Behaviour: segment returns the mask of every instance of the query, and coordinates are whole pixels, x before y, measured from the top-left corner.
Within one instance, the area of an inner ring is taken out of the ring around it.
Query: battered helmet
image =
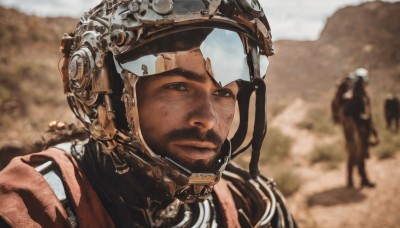
[[[168,197],[176,198],[188,202],[205,199],[211,192],[213,185],[217,183],[228,162],[251,146],[253,150],[250,166],[250,172],[255,180],[258,175],[258,161],[260,150],[266,131],[265,104],[265,84],[263,80],[268,64],[267,57],[274,54],[269,24],[258,0],[103,0],[100,4],[84,14],[73,33],[63,35],[61,47],[64,57],[62,72],[64,87],[70,107],[78,119],[82,122],[93,138],[101,144],[104,152],[110,156],[118,172],[124,173],[131,169],[147,177],[154,187]],[[173,67],[160,60],[161,56],[188,50],[200,51],[213,79],[222,86],[235,81],[240,87],[238,102],[240,113],[240,123],[237,131],[231,139],[227,140],[221,150],[218,165],[208,173],[193,173],[173,160],[159,155],[148,147],[141,134],[136,99],[136,84],[139,78],[173,69]],[[248,130],[248,121],[249,99],[254,92],[256,96],[256,114],[252,139],[249,144],[244,143]]]

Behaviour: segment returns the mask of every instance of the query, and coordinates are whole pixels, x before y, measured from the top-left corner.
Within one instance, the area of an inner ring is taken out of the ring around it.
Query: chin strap
[[[232,143],[232,151],[235,151],[232,155],[232,159],[233,159],[245,151],[252,145],[252,153],[251,160],[249,166],[249,170],[252,178],[255,179],[259,176],[259,172],[258,165],[262,143],[264,139],[266,132],[267,127],[266,120],[265,116],[266,116],[265,106],[266,100],[266,86],[264,81],[260,78],[256,78],[252,83],[245,83],[241,84],[241,89],[238,95],[238,102],[240,113],[240,122],[239,127],[237,131],[231,141]],[[248,130],[248,116],[249,104],[250,96],[254,90],[256,94],[255,109],[255,115],[254,128],[252,138],[248,144],[237,151],[237,150],[244,141]]]
[[[249,166],[250,175],[251,175],[253,179],[256,179],[259,175],[258,163],[259,161],[261,147],[265,136],[267,127],[266,120],[265,116],[266,116],[265,108],[266,100],[266,86],[264,81],[260,78],[256,78],[253,83],[254,83],[256,91],[256,101],[255,105],[256,107],[254,127],[252,143],[252,153],[251,160]]]
[[[253,91],[254,91],[254,87],[252,83],[244,82],[240,82],[239,87],[240,85],[240,90],[237,96],[239,111],[240,121],[239,126],[235,134],[231,140],[232,158],[232,159],[236,157],[238,155],[243,152],[242,150],[236,151],[242,144],[247,134],[248,128],[248,119],[249,101]]]

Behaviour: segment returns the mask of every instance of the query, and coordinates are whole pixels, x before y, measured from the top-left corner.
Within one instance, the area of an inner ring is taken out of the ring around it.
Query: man
[[[343,111],[344,117],[342,122],[346,141],[346,147],[348,151],[348,164],[347,168],[348,174],[347,186],[351,188],[353,187],[353,182],[352,171],[354,166],[357,166],[359,174],[361,178],[361,187],[374,187],[376,184],[370,181],[366,172],[365,161],[369,156],[369,146],[376,145],[379,143],[378,135],[372,120],[372,116],[370,99],[365,88],[368,82],[368,71],[364,68],[359,68],[355,70],[355,80],[351,99],[346,102]]]
[[[341,124],[343,121],[344,116],[343,118],[344,112],[343,114],[343,109],[352,96],[352,91],[354,79],[354,77],[353,73],[350,73],[349,76],[345,77],[340,83],[337,88],[336,92],[333,99],[331,103],[331,111],[333,120],[335,124]]]
[[[384,112],[386,123],[386,128],[390,130],[392,126],[392,123],[394,123],[395,131],[398,132],[399,130],[400,109],[399,101],[395,95],[391,93],[388,93],[384,104]]]
[[[345,141],[345,145],[348,158],[347,159],[347,187],[352,188],[354,187],[353,182],[353,168],[357,163],[359,151],[359,140],[355,123],[352,117],[347,113],[351,108],[350,103],[352,99],[353,95],[353,91],[354,83],[356,78],[352,71],[348,76],[344,78],[338,86],[334,97],[331,103],[331,109],[333,120],[335,124],[340,124],[343,129],[343,133]]]
[[[266,17],[257,1],[205,1],[201,0],[185,1],[159,0],[147,1],[125,0],[121,1],[105,0],[83,16],[75,31],[63,37],[62,50],[65,56],[62,73],[69,104],[76,116],[90,133],[90,139],[86,144],[80,141],[69,144],[62,144],[43,152],[15,159],[0,173],[0,216],[8,226],[97,227],[284,227],[296,227],[279,191],[275,189],[273,181],[260,175],[257,164],[263,139],[266,131],[265,114],[265,85],[262,79],[266,73],[267,57],[273,54],[270,30]],[[250,144],[243,144],[247,134],[249,101],[252,92],[256,94],[256,111],[254,131]],[[251,146],[253,153],[248,172],[233,164],[231,160]],[[237,103],[240,115],[240,124],[232,138],[228,138]],[[72,152],[72,156],[57,148]]]

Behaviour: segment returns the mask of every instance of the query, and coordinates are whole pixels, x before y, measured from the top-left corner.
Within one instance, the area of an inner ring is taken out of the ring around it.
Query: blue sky
[[[337,9],[352,5],[357,5],[368,0],[260,0],[272,28],[272,32],[274,40],[282,39],[301,40],[317,40],[328,17],[332,15]],[[0,5],[12,7],[16,8],[24,12],[41,16],[66,16],[79,17],[85,11],[99,3],[102,0],[0,0]],[[386,0],[390,2],[396,2],[400,0]]]

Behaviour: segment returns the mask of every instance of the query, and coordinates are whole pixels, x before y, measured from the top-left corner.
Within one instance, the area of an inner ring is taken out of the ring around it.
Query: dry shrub
[[[292,138],[285,135],[278,129],[273,128],[269,128],[266,139],[263,144],[261,151],[260,164],[261,169],[264,170],[263,174],[274,179],[277,183],[277,187],[286,197],[294,193],[301,187],[301,183],[302,179],[297,173],[291,165],[287,165],[291,162],[289,160],[290,152],[293,142]],[[251,149],[248,149],[234,161],[243,167],[247,168],[250,160]]]
[[[290,151],[293,143],[293,139],[290,137],[283,134],[279,129],[273,128],[269,128],[267,133],[266,140],[265,140],[261,149],[261,156],[260,160],[263,162],[268,161],[273,162],[277,162],[281,161],[286,158],[290,155]]]
[[[279,129],[273,128],[269,128],[266,138],[263,143],[260,153],[260,164],[264,164],[268,163],[268,165],[272,165],[276,163],[280,163],[285,160],[289,157],[293,141],[291,137],[284,135]],[[242,166],[247,168],[249,162],[252,149],[251,146],[249,148],[235,159],[235,162]]]
[[[298,123],[297,126],[299,128],[308,130],[318,135],[330,135],[335,134],[337,133],[332,120],[330,110],[325,107],[314,107],[308,111],[307,115],[304,120]]]
[[[278,115],[287,107],[287,103],[286,103],[282,101],[275,101],[269,105],[268,110],[268,117],[272,118],[277,116]]]
[[[273,178],[276,182],[277,183],[277,187],[285,196],[289,196],[293,194],[300,189],[302,181],[302,179],[300,175],[295,171],[295,169],[289,166],[289,167],[282,165],[276,164],[272,174],[271,174]]]
[[[394,157],[399,151],[400,153],[400,144],[399,135],[398,133],[396,134],[385,129],[381,130],[379,135],[380,137],[380,143],[377,147],[372,150],[374,154],[375,155],[376,155],[378,159],[385,159]]]
[[[333,144],[322,144],[318,145],[313,149],[309,155],[309,160],[311,164],[320,163],[324,163],[325,168],[329,169],[333,169],[337,168],[338,164],[344,160],[345,158],[345,151],[339,147],[338,147],[336,143],[335,144],[331,143]]]
[[[395,132],[393,128],[390,130],[386,129],[386,124],[384,114],[384,101],[386,97],[386,93],[383,93],[378,96],[371,96],[372,100],[372,106],[373,104],[372,110],[374,123],[378,133],[380,142],[377,146],[371,148],[371,152],[379,159],[385,159],[394,157],[398,153],[400,152],[400,134]]]

